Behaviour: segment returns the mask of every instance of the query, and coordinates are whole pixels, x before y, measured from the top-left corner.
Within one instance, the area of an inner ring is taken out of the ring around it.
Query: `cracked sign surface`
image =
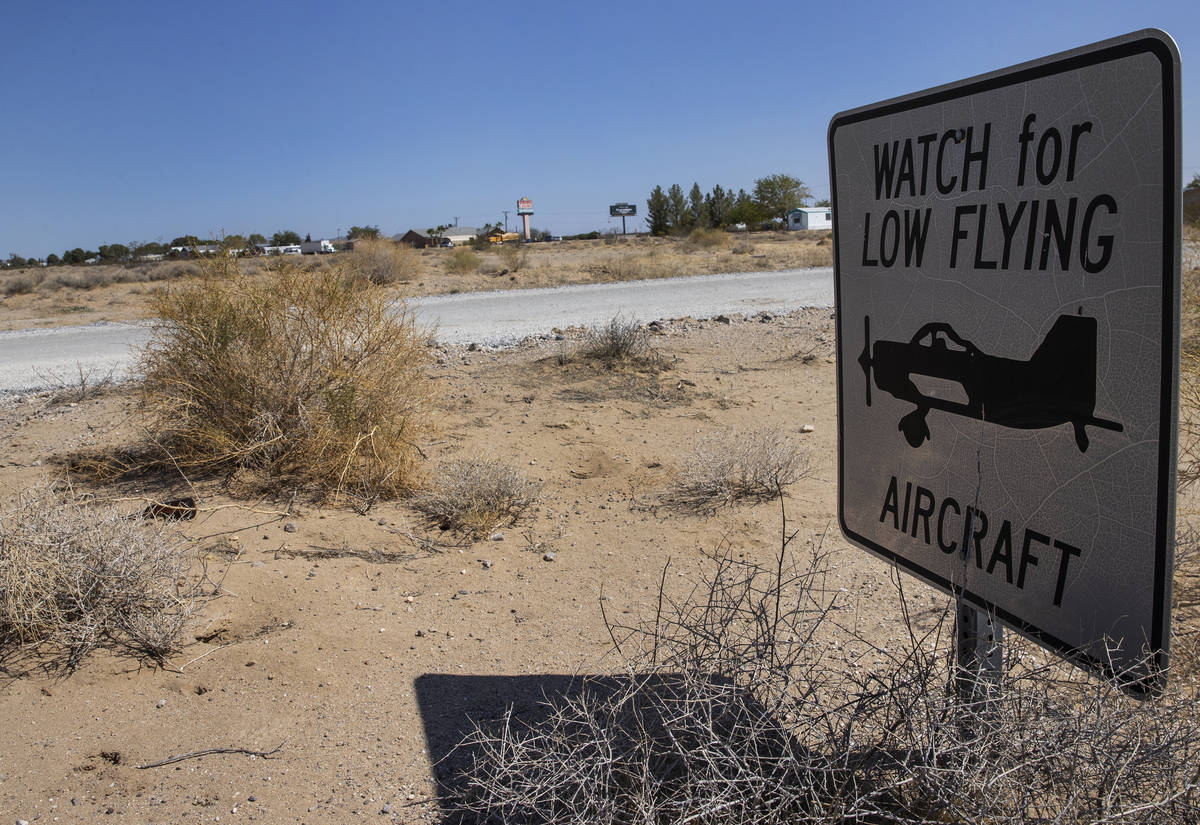
[[[1173,540],[1179,332],[1180,57],[1169,35],[1149,30],[834,116],[829,131],[837,299],[840,521],[846,537],[948,592],[959,592],[1024,634],[1079,663],[1122,676],[1136,690],[1155,689],[1167,660]]]

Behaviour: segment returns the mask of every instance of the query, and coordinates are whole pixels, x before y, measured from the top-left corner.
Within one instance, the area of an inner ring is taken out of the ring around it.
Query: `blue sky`
[[[754,178],[782,171],[803,179],[819,198],[828,195],[826,128],[837,111],[918,90],[1146,27],[1162,28],[1175,38],[1183,57],[1183,179],[1200,171],[1200,108],[1191,104],[1200,88],[1200,2],[938,3],[685,2],[323,3],[14,2],[4,6],[5,44],[0,53],[3,144],[0,153],[0,255],[42,256],[76,246],[167,240],[183,234],[272,233],[283,228],[323,238],[355,224],[377,224],[388,234],[454,221],[470,226],[497,219],[523,195],[534,199],[534,225],[562,234],[610,227],[607,204],[623,200],[643,205],[654,184],[751,189]]]

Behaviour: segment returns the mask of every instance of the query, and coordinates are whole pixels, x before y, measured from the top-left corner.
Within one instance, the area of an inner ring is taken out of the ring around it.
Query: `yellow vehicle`
[[[506,232],[496,231],[488,235],[488,239],[490,243],[498,244],[513,241],[518,241],[520,237],[518,233],[514,232]]]

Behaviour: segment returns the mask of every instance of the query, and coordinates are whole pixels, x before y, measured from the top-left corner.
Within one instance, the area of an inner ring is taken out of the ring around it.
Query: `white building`
[[[787,215],[787,229],[794,230],[832,229],[832,214],[831,207],[805,207],[791,210]]]

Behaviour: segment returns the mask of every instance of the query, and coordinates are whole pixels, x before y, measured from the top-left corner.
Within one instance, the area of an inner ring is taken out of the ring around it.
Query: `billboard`
[[[527,198],[522,198],[517,201],[517,215],[533,215],[533,207],[531,199]]]
[[[837,311],[840,522],[848,539],[997,617],[1013,628],[1087,667],[1123,675],[1137,689],[1152,689],[1167,658],[1173,548],[1180,292],[1180,73],[1178,53],[1169,35],[1148,30],[937,88],[837,114],[829,127]]]
[[[626,203],[610,204],[610,216],[617,217],[623,217],[636,216],[637,212],[636,205]]]

